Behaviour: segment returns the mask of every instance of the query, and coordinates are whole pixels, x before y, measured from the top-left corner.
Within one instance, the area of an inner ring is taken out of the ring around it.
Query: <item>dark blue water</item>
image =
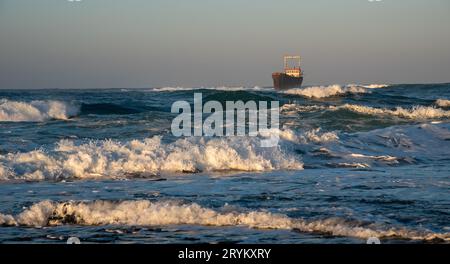
[[[277,92],[269,88],[181,88],[82,90],[0,90],[0,243],[63,243],[71,236],[77,236],[85,243],[222,243],[364,243],[368,237],[377,236],[385,243],[444,243],[450,241],[450,84],[445,84],[369,86],[357,85],[313,87]],[[172,120],[178,115],[170,112],[173,101],[183,100],[193,103],[194,93],[202,93],[204,101],[280,101],[280,143],[274,148],[261,148],[259,137],[174,137],[170,131]]]

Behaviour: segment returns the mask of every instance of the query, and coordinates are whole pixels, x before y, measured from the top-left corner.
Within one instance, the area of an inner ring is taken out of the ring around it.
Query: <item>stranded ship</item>
[[[301,87],[303,79],[303,73],[300,67],[300,56],[284,56],[284,73],[279,72],[275,72],[272,74],[274,89],[282,89],[297,88]],[[297,64],[292,67],[289,66],[288,61],[290,60],[296,60]]]

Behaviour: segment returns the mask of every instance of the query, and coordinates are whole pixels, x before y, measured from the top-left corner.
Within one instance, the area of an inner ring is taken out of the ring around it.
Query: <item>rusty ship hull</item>
[[[278,72],[276,72],[272,74],[274,88],[280,90],[294,88],[300,88],[302,84],[303,80],[303,76],[301,76],[297,77],[288,75],[284,73]]]

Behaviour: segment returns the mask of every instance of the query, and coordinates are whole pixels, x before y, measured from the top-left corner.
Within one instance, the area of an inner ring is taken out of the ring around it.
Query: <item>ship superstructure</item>
[[[276,72],[272,74],[273,82],[275,89],[286,89],[300,87],[302,83],[303,79],[303,72],[300,66],[300,62],[301,60],[300,56],[284,56],[284,73]],[[289,66],[289,61],[295,60],[296,64],[292,66]]]

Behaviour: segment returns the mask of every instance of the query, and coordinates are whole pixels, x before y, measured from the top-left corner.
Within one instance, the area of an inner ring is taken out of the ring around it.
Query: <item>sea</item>
[[[342,243],[363,244],[376,237],[382,243],[450,243],[450,84],[344,84],[339,85],[309,86],[281,91],[268,87],[167,87],[160,88],[0,90],[0,243],[66,243],[69,238],[76,237],[83,243],[267,243],[274,244],[297,243]],[[223,136],[174,136],[171,130],[172,123],[179,113],[172,113],[172,103],[185,101],[192,105],[195,93],[201,93],[204,101],[279,102],[279,142],[271,147],[261,147],[263,135]]]

